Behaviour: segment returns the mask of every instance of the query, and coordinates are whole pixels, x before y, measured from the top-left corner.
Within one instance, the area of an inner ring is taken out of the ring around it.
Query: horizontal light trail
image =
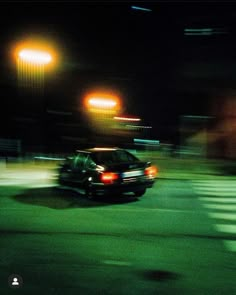
[[[210,213],[212,212],[208,213],[209,217],[217,219],[221,219],[233,221],[236,221],[236,212],[235,214],[233,213]]]

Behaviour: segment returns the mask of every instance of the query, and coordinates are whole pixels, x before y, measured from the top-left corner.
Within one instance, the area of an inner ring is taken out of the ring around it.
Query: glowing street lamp
[[[37,90],[41,93],[44,88],[44,81],[45,67],[49,68],[48,67],[55,63],[55,58],[56,54],[53,51],[45,42],[41,42],[36,40],[29,40],[19,44],[15,49],[15,54],[17,65],[17,70],[19,86],[22,87],[33,90]]]
[[[52,62],[52,57],[49,53],[44,51],[27,49],[24,49],[19,52],[19,58],[24,61],[27,62],[42,65],[48,64],[51,60]]]
[[[85,98],[85,104],[88,111],[97,113],[110,114],[115,114],[120,108],[120,99],[116,95],[105,93],[95,93],[97,92],[90,94]]]
[[[50,63],[52,60],[52,56],[47,52],[42,50],[38,50],[27,48],[23,48],[25,49],[20,50],[18,54],[17,65],[18,78],[20,85],[22,85],[26,87],[34,90],[37,89],[41,92],[43,91],[44,87],[44,74],[45,68],[44,70],[45,65]]]
[[[89,94],[85,96],[84,105],[85,105],[86,115],[89,121],[88,122],[97,130],[102,132],[103,134],[111,132],[113,123],[113,117],[120,111],[121,107],[121,101],[119,97],[115,94],[105,90],[106,91],[96,91]]]

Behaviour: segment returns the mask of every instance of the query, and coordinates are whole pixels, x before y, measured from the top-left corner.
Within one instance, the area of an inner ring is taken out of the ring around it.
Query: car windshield
[[[120,151],[108,151],[104,152],[104,151],[97,152],[92,155],[93,160],[98,164],[108,164],[123,163],[136,162],[140,160],[130,153],[126,151],[118,150]]]

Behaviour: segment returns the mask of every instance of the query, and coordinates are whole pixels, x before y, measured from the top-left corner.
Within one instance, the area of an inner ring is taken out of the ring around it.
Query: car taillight
[[[118,177],[119,177],[117,173],[109,172],[105,172],[101,174],[101,181],[105,184],[109,183],[113,183],[114,181],[118,179]]]
[[[151,177],[149,178],[153,178],[157,176],[157,171],[158,173],[157,167],[153,166],[149,166],[151,167],[147,167],[144,172],[146,176]]]

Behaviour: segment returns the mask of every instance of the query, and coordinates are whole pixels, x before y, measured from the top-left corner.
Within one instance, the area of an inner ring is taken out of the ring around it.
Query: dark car
[[[75,155],[66,159],[59,169],[59,176],[58,180],[60,185],[65,186],[73,187],[83,191],[89,198],[101,195],[116,195],[129,192],[133,192],[135,196],[139,197],[145,193],[147,188],[151,188],[155,181],[157,173],[156,167],[151,165],[151,162],[142,161],[126,150],[118,148],[90,148],[92,149],[78,150]]]

